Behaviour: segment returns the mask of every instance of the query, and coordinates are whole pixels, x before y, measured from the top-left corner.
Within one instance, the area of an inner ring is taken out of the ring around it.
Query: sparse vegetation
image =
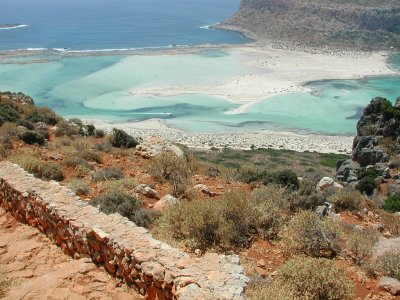
[[[393,250],[378,258],[378,270],[385,274],[387,276],[395,278],[399,280],[400,280],[400,250],[396,249],[398,250]]]
[[[358,211],[360,210],[365,206],[366,202],[366,197],[362,195],[357,191],[354,190],[350,188],[344,188],[339,191],[331,196],[329,199],[332,203],[336,212],[347,211],[345,210],[352,211]]]
[[[27,171],[35,175],[35,176],[44,180],[52,180],[61,181],[64,179],[64,175],[59,165],[55,163],[51,163],[40,161],[37,155],[30,151],[26,151],[28,152],[23,152],[15,154],[9,158],[11,161],[17,164]]]
[[[273,206],[270,202],[256,201],[247,193],[239,192],[231,192],[224,195],[223,199],[216,201],[195,200],[190,202],[184,202],[170,207],[157,221],[155,231],[157,235],[169,240],[182,241],[189,249],[214,249],[227,250],[236,247],[243,247],[248,246],[252,236],[257,235],[274,236],[282,221],[283,216],[276,210],[267,210]]]
[[[376,231],[368,230],[364,231],[358,230],[353,230],[347,235],[346,246],[349,252],[349,255],[356,264],[360,265],[368,260],[372,256],[373,247],[378,240],[378,235]]]
[[[90,204],[99,208],[103,212],[107,214],[118,213],[123,216],[126,217],[137,225],[140,226],[148,227],[151,222],[151,215],[146,211],[141,209],[141,201],[124,192],[111,192],[93,199]]]
[[[91,191],[91,189],[89,183],[81,179],[74,179],[69,182],[68,182],[67,186],[78,195],[81,196],[86,196],[90,195]]]
[[[280,234],[281,240],[286,252],[291,255],[296,254],[303,254],[314,257],[326,257],[331,258],[337,255],[340,251],[339,239],[341,232],[339,225],[331,219],[321,220],[316,213],[308,211],[303,211],[294,216]]]
[[[287,300],[308,300],[312,299],[319,300],[349,300],[354,299],[354,287],[350,280],[347,278],[343,269],[335,265],[333,261],[326,259],[307,258],[303,257],[298,257],[288,261],[279,269],[276,277],[272,281],[257,287],[250,295],[249,299],[254,300],[268,300],[272,299]]]
[[[8,278],[7,274],[4,270],[0,270],[0,296],[1,298],[5,296],[7,291],[10,286],[12,282],[10,278]]]
[[[123,170],[115,167],[111,167],[109,168],[105,168],[98,171],[93,174],[92,179],[95,181],[105,181],[113,179],[117,179],[115,180],[121,179],[124,177],[124,173]]]

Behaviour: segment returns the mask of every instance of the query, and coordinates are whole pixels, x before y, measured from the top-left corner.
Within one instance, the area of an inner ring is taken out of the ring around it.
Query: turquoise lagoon
[[[194,132],[223,132],[268,130],[347,135],[354,135],[355,127],[363,108],[373,97],[382,96],[394,101],[400,94],[400,76],[391,76],[369,77],[358,80],[332,80],[309,83],[313,93],[300,93],[274,96],[254,105],[246,114],[230,115],[223,113],[236,108],[240,105],[220,97],[201,94],[189,94],[165,97],[135,96],[128,94],[132,89],[160,84],[198,86],[221,81],[228,77],[249,73],[246,67],[238,63],[235,55],[228,51],[214,50],[190,54],[170,55],[138,55],[124,56],[120,55],[108,56],[54,57],[44,62],[44,57],[32,57],[24,58],[30,63],[23,63],[22,59],[0,63],[0,90],[22,91],[34,97],[38,105],[49,106],[65,117],[77,117],[91,119],[101,119],[113,122],[131,122],[154,118],[164,119],[168,126]],[[393,68],[400,68],[400,55],[393,55],[391,62]]]

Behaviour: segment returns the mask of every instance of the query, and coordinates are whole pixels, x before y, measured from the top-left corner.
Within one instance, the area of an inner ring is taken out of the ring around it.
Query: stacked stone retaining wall
[[[73,257],[89,256],[95,263],[103,265],[108,272],[114,276],[121,278],[129,285],[135,286],[142,294],[146,294],[148,299],[191,299],[244,299],[244,290],[248,282],[238,256],[232,255],[228,256],[214,253],[207,254],[202,257],[194,257],[153,238],[146,228],[139,227],[127,219],[117,214],[106,215],[83,201],[70,190],[56,182],[48,182],[37,179],[15,164],[3,161],[0,165],[0,205],[15,216],[17,220],[36,227],[50,238],[68,254]]]

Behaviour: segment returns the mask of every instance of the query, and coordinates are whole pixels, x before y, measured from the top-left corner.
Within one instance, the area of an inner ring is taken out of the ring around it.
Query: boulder
[[[135,154],[142,157],[142,158],[149,159],[149,158],[157,156],[167,152],[173,153],[178,157],[184,157],[184,153],[180,148],[173,144],[167,141],[166,141],[159,137],[153,136],[148,139],[141,144],[136,148],[137,150]]]
[[[207,185],[201,184],[199,184],[195,186],[194,185],[193,189],[198,190],[209,196],[213,197],[214,196],[220,195],[220,193],[215,192],[211,191],[209,187]]]
[[[321,192],[328,188],[333,187],[334,187],[335,182],[334,179],[333,179],[329,177],[323,177],[318,183],[316,187],[316,190]]]
[[[399,238],[389,239],[384,238],[380,238],[380,239],[376,245],[374,247],[374,256],[377,257],[383,256],[386,253],[393,250],[400,249],[400,236]]]
[[[345,160],[338,163],[337,167],[336,178],[341,181],[349,183],[358,181],[357,173],[360,168],[361,168],[359,164],[349,159],[350,160]]]
[[[378,147],[381,137],[375,136],[356,136],[353,143],[352,157],[353,161],[359,163],[361,167],[365,167],[369,165],[374,165],[378,163],[387,163],[389,160],[389,156],[385,153]]]
[[[396,184],[392,183],[394,184],[389,184],[388,187],[388,192],[389,196],[396,195],[400,194],[400,184]]]
[[[158,192],[149,186],[144,184],[140,184],[135,188],[135,192],[140,193],[145,196],[149,198],[155,199],[159,199]]]
[[[384,277],[381,278],[378,284],[378,287],[381,289],[386,291],[395,296],[400,296],[400,281],[394,278],[384,276]]]
[[[168,194],[168,195],[163,196],[160,200],[155,203],[153,207],[154,210],[162,210],[172,205],[179,203],[179,200],[171,195]]]

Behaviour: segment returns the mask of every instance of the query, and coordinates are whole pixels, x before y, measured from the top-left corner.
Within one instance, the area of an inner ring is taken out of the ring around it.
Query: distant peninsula
[[[400,49],[400,1],[396,0],[274,0],[241,0],[240,9],[234,16],[222,23],[219,27],[239,31],[258,41],[271,41],[285,45],[296,45],[317,47],[326,46],[343,49],[374,50]]]

